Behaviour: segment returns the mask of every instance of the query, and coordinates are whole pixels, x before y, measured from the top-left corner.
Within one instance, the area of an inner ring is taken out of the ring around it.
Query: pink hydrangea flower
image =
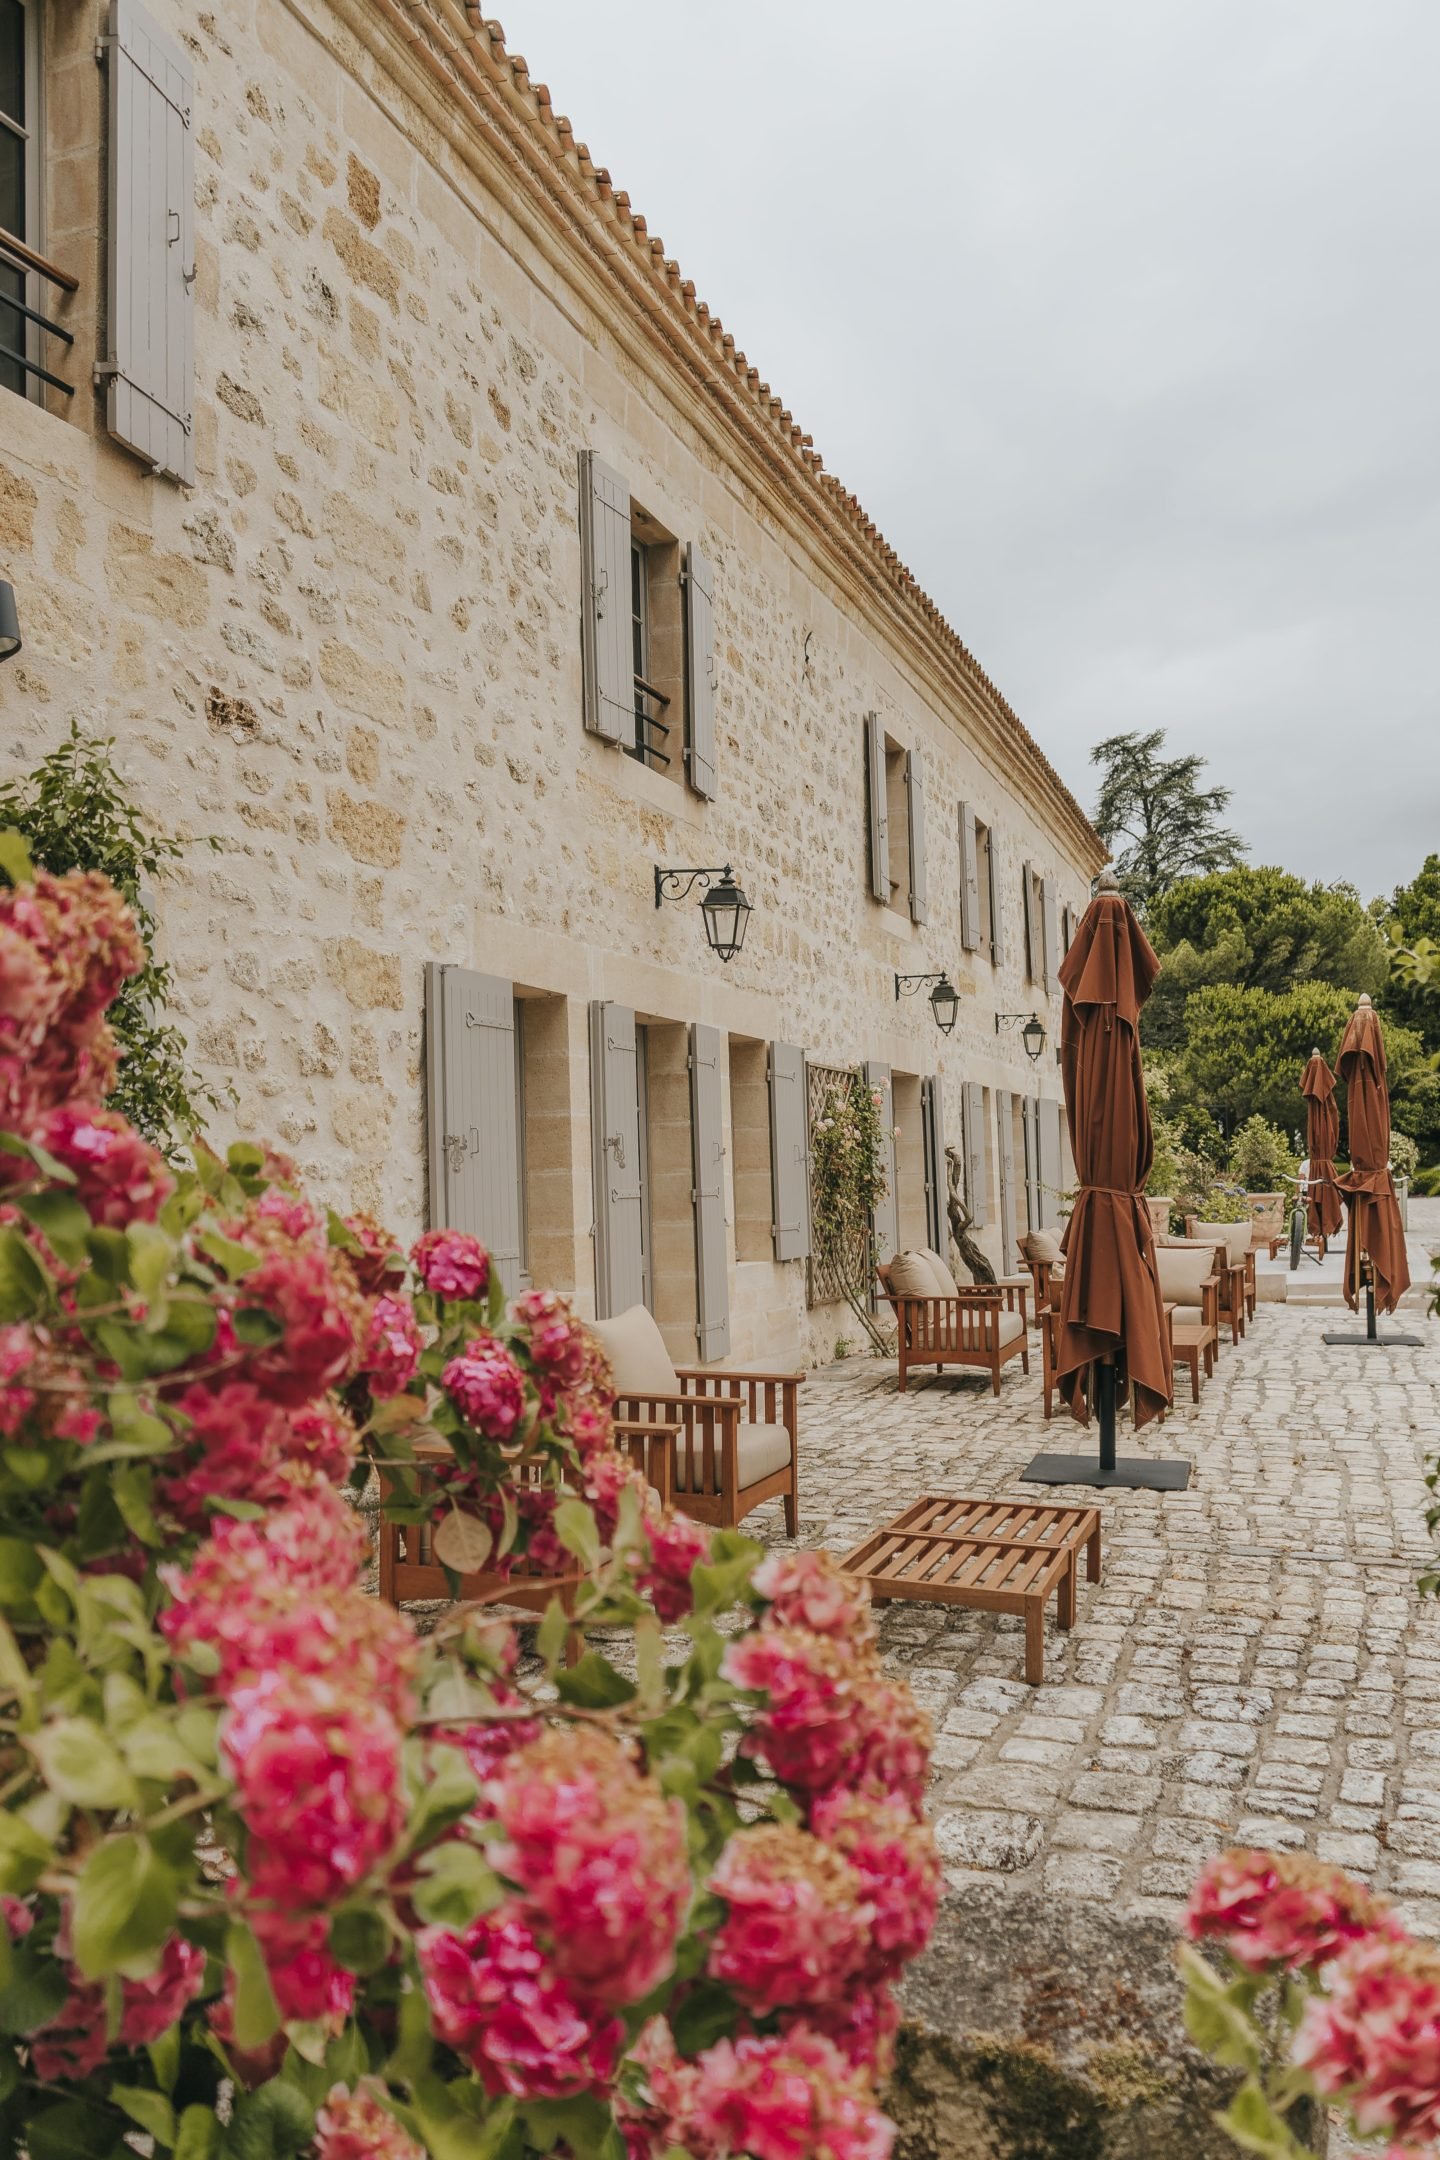
[[[770,1604],[765,1624],[785,1628],[796,1627],[842,1639],[853,1646],[873,1637],[868,1587],[843,1575],[829,1553],[803,1550],[771,1553],[757,1567],[751,1579],[754,1590]]]
[[[376,1296],[370,1309],[360,1363],[369,1392],[375,1400],[387,1400],[403,1392],[416,1376],[424,1343],[410,1300],[389,1293]]]
[[[789,2031],[797,2024],[808,2026],[830,2040],[849,2065],[863,2073],[877,2087],[883,2086],[894,2071],[895,2043],[900,2024],[900,2009],[889,1986],[852,1986],[839,2004],[811,2006],[800,2016],[781,2017],[782,2030]]]
[[[720,2042],[700,2055],[679,2082],[679,2110],[667,2126],[670,2139],[696,2160],[725,2160],[744,2153],[751,2160],[888,2160],[895,2128],[876,2107],[869,2085],[826,2037],[798,2024],[785,2034]]]
[[[1327,1967],[1327,1993],[1311,1999],[1294,2042],[1295,2061],[1307,2069],[1323,2095],[1344,2094],[1361,2134],[1391,2133],[1405,2148],[1440,2137],[1440,1955],[1431,1947],[1381,1936],[1352,1945]]]
[[[246,1355],[247,1376],[278,1401],[298,1407],[343,1381],[353,1361],[354,1341],[351,1323],[324,1250],[302,1246],[268,1251],[258,1267],[242,1278],[235,1291],[239,1310],[260,1309],[281,1325],[281,1335],[269,1345],[250,1349]]]
[[[116,1043],[104,1014],[124,980],[141,970],[145,956],[132,913],[110,882],[97,872],[54,875],[40,871],[28,885],[0,887],[0,1127],[29,1134],[39,1116],[58,1102],[80,1096],[97,1101],[111,1089],[117,1065]],[[15,1157],[0,1157],[0,1182],[14,1173]]]
[[[843,2001],[849,1981],[863,1963],[873,1910],[865,1900],[858,1875],[841,1854],[800,1828],[768,1823],[737,1832],[725,1847],[708,1887],[726,1901],[727,1912],[709,1948],[708,1971],[757,2012]]]
[[[268,1974],[282,2020],[322,2024],[336,2031],[354,2009],[355,1977],[336,1963],[328,1948],[329,1914],[323,1913],[300,1914],[285,1909],[278,1898],[273,1906],[251,1904],[248,1915],[266,1960]]]
[[[19,1940],[30,1933],[34,1925],[34,1914],[30,1906],[20,1899],[8,1893],[0,1895],[0,1920],[12,1942]]]
[[[471,1340],[461,1355],[448,1361],[442,1372],[442,1385],[469,1424],[487,1438],[507,1442],[514,1434],[525,1412],[525,1384],[521,1370],[507,1349],[493,1337],[484,1334]]]
[[[929,1775],[932,1740],[932,1723],[905,1685],[888,1682],[876,1671],[867,1692],[864,1736],[846,1781],[858,1792],[872,1798],[901,1800],[917,1815],[923,1807]]]
[[[312,1207],[302,1196],[279,1183],[268,1187],[254,1205],[254,1214],[258,1219],[276,1223],[290,1241],[302,1243],[318,1234],[319,1221]]]
[[[156,1972],[145,1979],[122,1981],[122,2009],[119,2038],[123,2046],[136,2047],[157,2042],[204,1986],[205,1952],[177,1935],[166,1940]]]
[[[1185,1919],[1191,1938],[1218,1940],[1230,1955],[1253,1972],[1267,1969],[1312,1970],[1327,1964],[1351,1945],[1378,1932],[1398,1936],[1398,1926],[1387,1908],[1340,1870],[1300,1853],[1279,1855],[1261,1850],[1230,1849],[1208,1862],[1197,1879]]]
[[[436,1296],[449,1301],[475,1302],[487,1296],[490,1278],[490,1259],[485,1247],[472,1235],[455,1230],[440,1229],[425,1233],[411,1248],[411,1260],[425,1288]]]
[[[337,1485],[343,1484],[350,1475],[358,1455],[358,1435],[348,1415],[334,1401],[307,1405],[290,1412],[290,1434],[287,1452],[290,1461]]]
[[[64,1103],[45,1113],[27,1136],[41,1145],[76,1176],[75,1193],[97,1225],[123,1229],[131,1221],[153,1221],[174,1188],[174,1180],[158,1150],[140,1136],[119,1113],[97,1105]]]
[[[534,1288],[523,1293],[510,1305],[511,1320],[525,1331],[527,1348],[533,1368],[557,1389],[575,1387],[586,1375],[590,1340],[582,1324],[575,1317],[566,1298],[553,1290]]]
[[[315,2152],[318,2160],[427,2160],[426,2150],[415,2142],[384,2103],[380,2088],[372,2080],[362,2079],[353,2092],[337,2083],[316,2113]]]
[[[189,1528],[200,1529],[212,1518],[207,1502],[213,1498],[253,1500],[262,1504],[283,1498],[286,1488],[281,1471],[288,1458],[292,1428],[284,1410],[248,1382],[234,1381],[213,1390],[201,1384],[192,1385],[174,1406],[189,1425],[182,1430],[184,1470],[161,1478],[159,1489],[164,1504]]]
[[[37,1362],[38,1346],[33,1330],[25,1324],[13,1324],[0,1327],[0,1438],[13,1439],[34,1408],[38,1398],[34,1389],[24,1384],[23,1378]]]
[[[722,1675],[738,1688],[763,1693],[768,1699],[754,1727],[752,1743],[781,1781],[804,1791],[819,1792],[848,1780],[872,1726],[870,1671],[834,1640],[797,1629],[765,1629],[743,1636],[726,1648]]]
[[[673,1513],[649,1524],[650,1563],[640,1571],[639,1588],[648,1596],[660,1620],[668,1625],[685,1617],[693,1609],[694,1595],[690,1577],[694,1566],[708,1557],[710,1545],[709,1531],[681,1513]]]
[[[561,2098],[603,2086],[613,2072],[623,2039],[623,2027],[606,2010],[586,2006],[548,1960],[517,1905],[512,1901],[479,1918],[463,1934],[440,1928],[424,1929],[417,1938],[419,1960],[436,2036],[467,2058],[489,2093],[528,2098]]]
[[[394,1844],[403,1825],[405,1810],[400,1763],[401,1732],[383,1705],[337,1698],[333,1686],[281,1668],[234,1692],[221,1732],[222,1752],[235,1777],[239,1809],[247,1825],[246,1874],[258,1895],[284,1898],[291,1906],[319,1906],[342,1896],[364,1880]]]
[[[944,1880],[931,1827],[900,1801],[871,1801],[853,1793],[839,1791],[820,1797],[811,1814],[813,1834],[843,1856],[859,1880],[859,1892],[870,1913],[868,1940],[861,1966],[862,1976],[870,1984],[896,1979],[905,1964],[922,1952],[933,1930]]]
[[[623,1746],[602,1732],[551,1731],[507,1757],[485,1795],[504,1836],[489,1852],[494,1865],[524,1896],[526,1918],[545,1931],[557,1972],[585,1996],[614,2007],[634,2002],[650,1992],[671,1971],[677,1937],[691,1897],[684,1809],[637,1769]]]
[[[68,2084],[82,2080],[100,2067],[109,2051],[104,1983],[85,1981],[72,1968],[70,1992],[55,2016],[30,2037],[32,2073],[47,2083]]]
[[[359,1250],[341,1245],[332,1249],[332,1262],[347,1271],[360,1291],[367,1297],[398,1288],[405,1271],[405,1261],[395,1239],[377,1219],[365,1211],[357,1211],[344,1217],[344,1225]]]

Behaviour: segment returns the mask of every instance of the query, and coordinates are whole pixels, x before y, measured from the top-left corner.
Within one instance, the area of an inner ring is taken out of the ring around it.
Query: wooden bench
[[[899,1294],[891,1288],[889,1267],[877,1270],[883,1292],[897,1320],[898,1389],[904,1394],[911,1367],[957,1365],[989,1372],[995,1396],[999,1394],[1002,1363],[1019,1355],[1024,1373],[1030,1371],[1025,1305],[1029,1283],[970,1287],[953,1296],[922,1296]]]
[[[1088,1578],[1097,1581],[1100,1573],[1100,1514],[1095,1507],[1055,1507],[1040,1503],[929,1496],[913,1504],[865,1540],[839,1563],[846,1573],[869,1584],[873,1602],[921,1601],[1018,1615],[1025,1623],[1025,1680],[1037,1686],[1044,1678],[1044,1608],[1052,1592],[1057,1596],[1057,1625],[1068,1630],[1076,1619],[1080,1549],[1085,1548]]]

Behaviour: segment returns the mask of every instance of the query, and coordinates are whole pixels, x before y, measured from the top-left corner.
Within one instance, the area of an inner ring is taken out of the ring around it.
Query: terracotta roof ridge
[[[410,16],[405,33],[414,42],[421,36],[413,18],[423,14],[445,35],[435,17],[446,16],[465,47],[465,59],[486,77],[537,138],[551,163],[564,167],[571,185],[613,226],[658,296],[689,322],[796,463],[807,471],[880,563],[892,583],[919,612],[1002,722],[1014,730],[1085,830],[1094,833],[1088,816],[1000,689],[852,492],[827,470],[815,444],[703,300],[633,206],[627,192],[615,188],[609,169],[594,163],[587,145],[577,140],[569,118],[555,113],[548,85],[533,82],[526,59],[507,50],[502,23],[483,14],[478,0],[397,0],[390,0],[383,12]],[[453,45],[447,72],[457,85]]]

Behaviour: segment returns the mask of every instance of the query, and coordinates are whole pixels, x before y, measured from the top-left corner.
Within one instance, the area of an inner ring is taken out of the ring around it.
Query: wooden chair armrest
[[[613,1421],[613,1428],[617,1441],[624,1441],[633,1438],[646,1438],[678,1435],[682,1427],[678,1420],[616,1417]]]
[[[616,1396],[615,1413],[621,1421],[633,1424],[653,1424],[656,1413],[665,1413],[665,1421],[688,1427],[701,1413],[723,1424],[739,1425],[742,1405],[736,1397],[720,1395],[674,1394],[644,1392]]]
[[[743,1372],[728,1372],[707,1367],[693,1368],[677,1367],[677,1376],[684,1382],[718,1382],[738,1385],[751,1382],[798,1385],[806,1379],[806,1373],[802,1372],[748,1370]]]

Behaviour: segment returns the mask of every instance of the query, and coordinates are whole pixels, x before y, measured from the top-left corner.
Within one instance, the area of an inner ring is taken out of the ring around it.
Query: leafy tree
[[[1176,1096],[1196,1100],[1219,1114],[1230,1130],[1256,1114],[1289,1133],[1301,1127],[1303,1110],[1298,1081],[1312,1048],[1318,1044],[1333,1064],[1343,1031],[1356,1003],[1353,991],[1314,981],[1280,993],[1232,984],[1213,984],[1192,993],[1185,1006],[1186,1048],[1176,1067]],[[1416,1031],[1387,1018],[1385,1030],[1393,1118],[1397,1130],[1410,1133],[1423,1147],[1440,1143],[1440,1080]]]
[[[1396,888],[1385,918],[1385,929],[1393,949],[1392,978],[1386,992],[1386,1008],[1417,1029],[1432,1052],[1440,1052],[1440,854],[1430,854],[1412,883]]]
[[[1284,1191],[1285,1179],[1294,1179],[1298,1168],[1298,1160],[1286,1131],[1257,1114],[1247,1119],[1237,1132],[1227,1160],[1228,1177],[1246,1193]]]
[[[1115,872],[1123,890],[1142,913],[1182,878],[1223,870],[1237,864],[1246,852],[1240,836],[1220,823],[1233,791],[1220,787],[1204,788],[1199,781],[1206,761],[1197,754],[1172,758],[1163,757],[1164,730],[1117,733],[1094,746],[1091,761],[1103,769],[1093,823],[1115,856]]]
[[[1384,935],[1352,886],[1307,882],[1277,867],[1241,865],[1211,875],[1184,879],[1154,900],[1147,915],[1147,931],[1163,962],[1162,972],[1143,1018],[1146,1043],[1162,1050],[1182,1047],[1186,999],[1199,988],[1224,983],[1278,993],[1311,981],[1332,984],[1355,996],[1364,989],[1376,996],[1385,982],[1387,959]]]
[[[205,1126],[205,1112],[221,1109],[223,1100],[189,1069],[185,1036],[163,1016],[172,991],[172,970],[153,955],[158,926],[146,886],[171,874],[187,844],[172,836],[151,831],[112,761],[114,738],[87,738],[73,721],[68,739],[30,773],[0,788],[0,829],[13,828],[23,834],[35,866],[58,875],[73,870],[101,872],[118,888],[134,913],[149,960],[141,973],[123,986],[107,1014],[121,1050],[120,1070],[110,1103],[154,1143],[172,1154]]]

